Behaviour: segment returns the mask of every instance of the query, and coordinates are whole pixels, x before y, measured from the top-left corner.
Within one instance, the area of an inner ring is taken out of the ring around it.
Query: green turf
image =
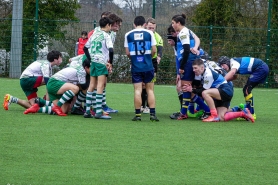
[[[117,184],[121,185],[126,184],[185,184],[189,185],[220,184],[251,184],[278,184],[278,132],[277,115],[278,111],[277,100],[278,89],[254,89],[253,93],[255,100],[257,119],[255,124],[245,121],[236,121],[213,123],[204,123],[194,118],[182,121],[170,120],[169,115],[178,110],[179,105],[174,86],[156,86],[155,91],[157,102],[157,115],[161,122],[149,122],[149,115],[144,114],[141,122],[131,122],[134,115],[133,100],[133,88],[131,84],[107,84],[107,101],[110,106],[119,110],[119,114],[112,114],[112,120],[85,119],[81,116],[68,115],[66,118],[53,115],[39,114],[23,115],[24,108],[12,103],[8,112],[0,108],[0,184],[28,185],[55,184]],[[19,86],[19,80],[0,78],[0,92],[1,98],[7,93],[23,98],[25,97]],[[231,105],[236,105],[243,102],[242,89],[235,89],[235,96]],[[40,87],[38,95],[42,96],[45,87]]]

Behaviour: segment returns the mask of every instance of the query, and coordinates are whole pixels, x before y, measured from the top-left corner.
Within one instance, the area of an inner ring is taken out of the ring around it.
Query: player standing
[[[156,52],[156,41],[153,32],[148,30],[144,29],[145,23],[145,18],[142,16],[137,16],[134,20],[134,27],[136,28],[130,31],[125,34],[125,40],[124,45],[126,52],[127,56],[131,59],[131,65],[132,81],[134,88],[134,96],[135,116],[131,121],[141,121],[141,113],[140,109],[142,102],[141,96],[142,92],[142,83],[145,83],[148,96],[148,103],[150,107],[150,121],[159,121],[156,116],[155,107],[154,82],[153,81],[155,77],[154,74],[154,69],[152,61],[152,57]]]

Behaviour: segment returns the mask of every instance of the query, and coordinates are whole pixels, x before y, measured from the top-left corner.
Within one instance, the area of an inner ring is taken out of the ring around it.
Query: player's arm
[[[128,47],[125,47],[125,52],[128,58],[132,58],[130,56],[130,52]]]
[[[124,43],[125,51],[126,54],[129,59],[131,58],[129,48],[128,47],[127,34],[125,34],[125,39]]]
[[[183,57],[181,61],[180,62],[180,69],[183,70],[184,70],[184,68],[187,62],[189,56],[190,50],[190,45],[188,44],[183,44],[183,48],[184,52],[183,53]]]
[[[236,68],[232,68],[226,75],[225,78],[227,81],[231,81],[237,78],[236,71],[237,73],[237,69]]]
[[[152,52],[151,50],[152,58],[154,56],[157,51],[157,49],[155,45],[152,46]]]
[[[89,49],[85,46],[84,46],[83,50],[85,54],[87,59],[89,59],[89,61],[91,61],[91,57],[89,53]]]
[[[199,55],[199,50],[198,49],[200,46],[200,40],[198,36],[193,32],[190,30],[189,30],[191,33],[194,39],[195,43],[194,47],[192,49],[191,47],[191,52],[195,54]]]

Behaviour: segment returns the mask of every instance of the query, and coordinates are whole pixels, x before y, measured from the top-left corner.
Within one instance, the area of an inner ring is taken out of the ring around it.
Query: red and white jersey
[[[52,75],[52,70],[51,63],[49,61],[45,60],[37,60],[29,65],[23,72],[20,77],[20,79],[22,78],[26,78],[36,76],[51,77]]]

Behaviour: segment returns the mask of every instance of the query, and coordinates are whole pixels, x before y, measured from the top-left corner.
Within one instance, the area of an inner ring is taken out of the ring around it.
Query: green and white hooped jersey
[[[95,30],[93,34],[90,38],[85,45],[89,50],[90,55],[91,57],[91,61],[93,62],[100,63],[106,65],[109,59],[109,48],[113,48],[113,44],[110,35],[104,31],[100,30]]]
[[[33,77],[36,76],[51,77],[52,73],[52,69],[51,64],[49,61],[45,60],[37,60],[29,65],[23,72],[20,77],[20,79],[23,78]]]
[[[68,83],[79,84],[85,84],[86,82],[86,72],[82,65],[78,65],[74,67],[68,67],[61,70],[54,74],[51,78]]]

